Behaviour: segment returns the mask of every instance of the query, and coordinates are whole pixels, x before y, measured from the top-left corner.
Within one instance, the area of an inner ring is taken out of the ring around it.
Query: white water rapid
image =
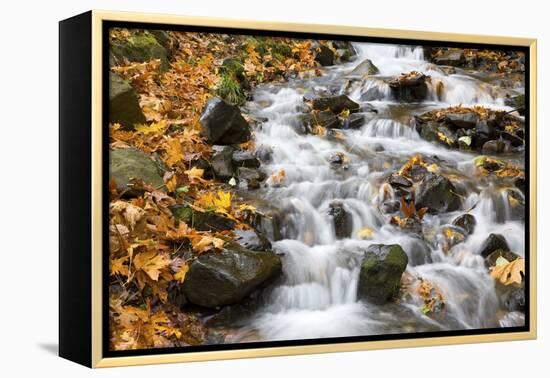
[[[279,240],[272,240],[273,248],[283,259],[283,276],[266,294],[265,303],[237,333],[233,341],[283,340],[461,329],[522,325],[524,320],[521,313],[504,313],[499,303],[493,282],[478,250],[490,233],[502,233],[513,251],[524,255],[524,222],[511,217],[506,191],[473,177],[475,154],[448,149],[422,139],[408,123],[412,115],[452,105],[480,105],[507,110],[502,100],[495,95],[493,87],[475,76],[459,70],[449,73],[424,60],[422,47],[369,44],[354,44],[359,56],[353,62],[328,68],[321,77],[306,80],[294,79],[287,83],[261,86],[254,91],[254,99],[246,107],[246,111],[263,122],[255,131],[257,146],[267,146],[273,150],[271,161],[262,165],[268,176],[284,170],[285,178],[282,185],[270,185],[258,191],[259,195],[285,213],[285,222],[281,227]],[[470,209],[477,221],[475,232],[445,254],[440,244],[423,243],[415,236],[389,224],[378,208],[382,196],[387,195],[381,178],[416,154],[437,158],[445,172],[463,177],[468,194],[459,211],[425,216],[423,227],[436,235],[455,218]],[[399,244],[410,257],[406,275],[425,278],[436,286],[445,299],[445,316],[440,319],[423,314],[419,296],[414,295],[388,305],[374,305],[358,300],[356,295],[361,257],[364,249],[373,243]],[[312,89],[346,95],[363,105],[362,95],[373,86],[382,93],[381,99],[368,102],[378,110],[378,114],[365,113],[366,121],[362,128],[342,130],[343,138],[337,140],[298,132],[305,92]],[[393,100],[384,79],[413,70],[422,72],[432,77],[428,99],[422,103],[404,104]],[[336,237],[329,211],[330,202],[339,200],[352,220],[352,237],[341,239]],[[367,57],[379,68],[380,73],[352,82],[348,81],[350,71]],[[350,159],[347,170],[331,168],[328,157],[341,151]],[[375,232],[370,240],[361,240],[357,234],[367,226]],[[438,91],[435,84],[443,81],[443,91]]]

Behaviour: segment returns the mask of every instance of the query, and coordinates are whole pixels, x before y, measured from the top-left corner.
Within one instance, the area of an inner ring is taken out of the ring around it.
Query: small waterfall
[[[423,106],[429,109],[457,104],[480,104],[499,107],[504,104],[492,97],[490,87],[476,78],[459,72],[447,74],[425,61],[422,47],[355,43],[358,56],[355,62],[330,68],[326,76],[307,81],[295,80],[283,85],[270,85],[257,88],[248,110],[253,115],[267,120],[256,130],[256,144],[269,146],[273,150],[271,161],[263,166],[269,176],[285,171],[285,182],[262,189],[262,196],[280,208],[284,218],[279,231],[283,239],[273,242],[273,248],[283,257],[283,279],[269,291],[265,307],[259,310],[242,333],[253,332],[264,340],[281,340],[437,330],[494,327],[520,323],[522,318],[513,312],[498,320],[497,315],[501,310],[494,286],[478,250],[489,233],[503,234],[510,247],[520,255],[524,254],[524,226],[521,219],[514,219],[514,210],[510,204],[510,188],[499,188],[473,180],[471,193],[464,199],[464,210],[442,215],[427,215],[423,224],[428,230],[438,230],[468,208],[478,221],[473,234],[446,253],[435,239],[430,243],[390,225],[380,210],[381,204],[399,199],[391,185],[382,183],[384,178],[413,155],[419,154],[440,159],[462,177],[472,177],[472,155],[423,140],[405,120],[413,115],[414,109],[395,103],[386,79],[414,70],[431,76],[428,98]],[[431,318],[422,313],[418,295],[393,305],[393,310],[358,301],[356,295],[361,258],[366,248],[373,243],[400,244],[409,256],[408,275],[428,280],[439,289],[445,299],[447,315],[444,320]],[[340,81],[343,87],[334,89],[334,93],[347,93],[356,101],[374,106],[378,110],[359,130],[343,130],[338,140],[305,133],[300,130],[304,91],[333,88]],[[349,84],[343,79],[356,64],[368,58],[379,68],[380,72]],[[348,216],[346,223],[348,236],[338,238],[330,209],[336,201]],[[330,156],[342,152],[350,162],[346,168],[330,166]],[[367,228],[373,232],[367,241],[359,237],[360,231]],[[396,107],[405,117],[396,117],[391,110]],[[519,190],[511,194],[521,201]]]

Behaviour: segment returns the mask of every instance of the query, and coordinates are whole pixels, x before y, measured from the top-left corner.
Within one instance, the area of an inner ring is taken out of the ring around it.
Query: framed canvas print
[[[305,25],[92,11],[60,22],[60,356],[91,367],[112,366],[525,339],[536,338],[536,40],[527,39],[316,25]]]

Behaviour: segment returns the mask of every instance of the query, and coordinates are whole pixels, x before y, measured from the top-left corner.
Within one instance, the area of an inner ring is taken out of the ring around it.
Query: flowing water
[[[273,150],[271,162],[262,165],[268,176],[284,170],[286,176],[282,186],[269,185],[255,193],[285,212],[285,222],[277,232],[281,235],[271,244],[283,260],[283,278],[266,293],[266,303],[239,331],[232,341],[299,339],[523,325],[523,314],[503,312],[483,258],[476,253],[490,232],[503,233],[514,252],[524,255],[524,220],[512,220],[506,189],[473,177],[475,154],[453,150],[422,140],[408,122],[412,115],[452,105],[481,105],[506,110],[502,99],[497,98],[491,85],[464,71],[449,74],[424,60],[422,47],[369,44],[355,44],[358,56],[354,62],[328,68],[321,77],[306,80],[296,79],[282,85],[267,85],[255,89],[254,100],[247,105],[246,112],[264,121],[256,130],[256,144],[268,146]],[[411,234],[390,225],[379,209],[380,202],[389,191],[384,189],[383,178],[416,154],[438,158],[442,171],[461,177],[468,194],[459,211],[426,216],[423,221],[425,233],[433,233],[437,242],[442,227],[470,208],[477,221],[475,232],[445,254],[439,243],[425,244]],[[361,259],[365,247],[373,243],[400,244],[410,257],[406,275],[427,279],[440,290],[445,299],[445,317],[431,317],[423,313],[421,299],[414,294],[395,303],[380,306],[358,301],[356,293]],[[363,94],[374,86],[382,94],[381,99],[368,102],[378,110],[378,114],[366,113],[366,124],[358,130],[343,130],[343,141],[298,132],[304,92],[312,90],[346,94],[360,104]],[[395,101],[383,80],[412,70],[420,71],[432,77],[428,100],[417,104],[405,104]],[[336,239],[328,204],[338,199],[353,219],[352,238]],[[349,80],[351,70],[365,58],[371,59],[381,72],[364,79]],[[344,152],[350,159],[348,170],[332,169],[327,159],[336,152]],[[356,234],[366,226],[375,231],[371,240],[361,240]],[[437,81],[443,82],[444,90],[436,90]],[[508,157],[521,161],[520,155]]]

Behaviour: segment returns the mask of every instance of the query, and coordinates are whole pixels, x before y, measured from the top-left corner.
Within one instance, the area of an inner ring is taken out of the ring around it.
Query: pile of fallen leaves
[[[500,178],[525,178],[524,169],[510,161],[506,161],[493,158],[484,155],[480,155],[474,160],[474,164],[477,170],[477,172],[484,176],[493,175]]]
[[[223,63],[229,58],[238,60],[248,86],[301,74],[319,74],[310,41],[285,38],[255,37],[204,33],[165,32],[170,53],[169,69],[162,71],[160,59],[143,62],[114,61],[111,70],[130,82],[138,94],[140,104],[147,121],[131,130],[112,123],[109,129],[110,148],[135,148],[150,155],[164,169],[164,186],[157,189],[135,179],[132,187],[141,191],[142,195],[131,198],[123,192],[118,192],[116,182],[109,182],[110,196],[109,216],[110,317],[111,347],[116,350],[192,345],[204,343],[205,331],[196,317],[180,309],[176,299],[192,262],[200,253],[220,251],[234,236],[233,230],[197,230],[193,221],[184,221],[174,215],[173,208],[182,207],[194,214],[213,214],[229,221],[237,229],[251,228],[248,222],[256,212],[255,208],[245,203],[233,193],[231,187],[208,177],[201,163],[211,158],[212,148],[201,135],[200,116],[208,99],[215,95],[223,76],[227,74]],[[142,31],[114,28],[110,34],[110,41],[123,41]],[[275,185],[282,185],[286,177],[283,171],[271,178]],[[253,140],[241,146],[244,150],[253,148],[254,144]]]

